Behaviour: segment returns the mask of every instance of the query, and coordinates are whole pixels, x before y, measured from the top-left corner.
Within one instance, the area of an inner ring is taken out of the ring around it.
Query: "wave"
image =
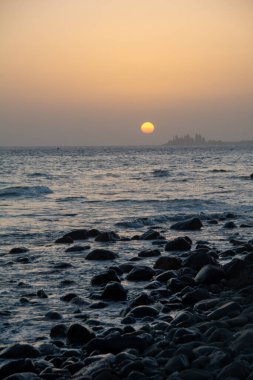
[[[49,187],[45,186],[15,186],[13,187],[8,187],[0,190],[0,198],[13,197],[38,197],[49,194],[52,194],[53,192]]]

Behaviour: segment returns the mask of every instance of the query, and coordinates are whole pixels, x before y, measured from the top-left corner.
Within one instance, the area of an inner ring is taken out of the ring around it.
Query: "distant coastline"
[[[181,137],[177,136],[173,136],[172,140],[170,140],[166,143],[162,145],[166,146],[202,146],[223,145],[229,145],[233,144],[240,145],[253,144],[253,140],[230,141],[214,140],[206,140],[201,134],[197,134],[193,137],[189,136],[191,135],[186,135]]]

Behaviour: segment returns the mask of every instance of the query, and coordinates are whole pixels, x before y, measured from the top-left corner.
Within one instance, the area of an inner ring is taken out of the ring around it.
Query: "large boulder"
[[[107,284],[105,288],[102,293],[101,298],[115,301],[121,301],[126,299],[127,297],[127,291],[120,283],[116,282],[112,282],[112,283]]]
[[[92,339],[95,338],[95,333],[87,326],[76,323],[71,325],[70,326],[67,331],[67,343],[71,345],[74,345],[79,346],[84,345]]]
[[[7,347],[0,352],[0,358],[14,359],[25,358],[35,358],[40,356],[41,355],[40,351],[36,348],[29,344],[21,343],[17,343]]]
[[[119,256],[115,253],[109,250],[103,249],[96,249],[88,253],[87,257],[86,255],[86,260],[112,260],[118,257]]]
[[[195,277],[195,282],[199,284],[211,284],[219,282],[219,281],[225,277],[225,273],[223,269],[221,267],[213,265],[207,265],[203,267],[202,267]]]
[[[171,228],[172,229],[180,231],[184,231],[184,230],[188,231],[192,231],[199,230],[204,226],[199,218],[192,218],[179,222],[178,222],[172,225]]]
[[[91,282],[92,285],[104,285],[110,282],[120,282],[120,280],[116,272],[113,269],[109,269],[99,274],[92,277]]]
[[[190,250],[191,248],[191,241],[189,238],[185,237],[178,237],[168,242],[165,246],[165,251],[181,251]]]
[[[189,267],[195,270],[200,270],[203,266],[211,264],[211,265],[215,265],[217,262],[211,255],[206,252],[198,251],[192,253],[184,260],[183,264],[185,267]]]
[[[180,268],[182,263],[182,260],[179,258],[175,256],[162,256],[158,258],[154,265],[154,269],[161,269],[166,271],[171,270],[175,270]]]
[[[126,315],[136,318],[143,318],[148,316],[149,317],[156,317],[159,313],[159,311],[153,307],[144,305],[140,305],[142,306],[138,306],[129,311],[130,312]]]
[[[147,266],[136,266],[128,273],[126,278],[127,278],[128,281],[148,281],[152,279],[155,274],[155,271],[151,268]]]

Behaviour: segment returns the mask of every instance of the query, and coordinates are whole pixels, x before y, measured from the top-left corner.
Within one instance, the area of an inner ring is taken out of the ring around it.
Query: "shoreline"
[[[23,377],[9,377],[14,380],[59,379],[120,379],[187,380],[198,379],[217,380],[233,377],[236,373],[236,378],[253,380],[253,356],[251,346],[253,334],[253,240],[230,238],[225,250],[198,238],[198,233],[206,228],[206,223],[197,218],[179,221],[170,227],[175,237],[169,240],[163,227],[148,229],[143,233],[127,237],[112,231],[102,232],[95,229],[78,229],[64,234],[53,244],[65,253],[69,260],[55,262],[48,278],[48,289],[27,288],[25,283],[19,285],[23,291],[16,307],[31,308],[31,320],[34,308],[40,307],[45,316],[40,322],[44,327],[45,334],[26,343],[22,341],[0,347],[0,378],[4,379],[15,373],[24,373]],[[74,289],[83,278],[75,278],[76,283],[71,282],[69,272],[75,277],[75,267],[71,264],[76,256],[83,267],[83,275],[89,276],[89,296],[85,298]],[[14,265],[24,265],[25,272],[33,259],[33,253],[23,247],[14,247],[7,255]],[[50,308],[50,289],[54,276],[62,280],[58,312]],[[235,215],[227,214],[223,220],[212,220],[213,225],[221,225],[230,232],[237,228]],[[138,241],[138,248],[130,259],[125,253],[123,258],[119,247]],[[65,309],[70,306],[74,309],[69,318],[65,318]],[[241,232],[253,226],[241,225]],[[2,309],[1,318],[9,318]],[[96,268],[95,272],[89,272],[90,268]]]

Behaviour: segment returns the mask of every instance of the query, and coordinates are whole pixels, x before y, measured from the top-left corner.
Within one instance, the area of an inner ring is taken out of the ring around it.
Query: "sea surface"
[[[169,229],[172,223],[193,216],[201,217],[205,228],[189,235],[194,241],[207,240],[219,249],[229,249],[229,237],[248,240],[253,238],[253,181],[250,176],[253,171],[253,145],[237,146],[226,146],[173,148],[164,146],[144,147],[4,148],[0,148],[0,272],[0,313],[1,343],[42,340],[48,335],[52,321],[47,322],[45,314],[50,310],[58,311],[68,323],[81,312],[87,313],[91,297],[90,278],[112,264],[86,262],[84,253],[65,253],[66,246],[53,244],[57,238],[76,228],[96,228],[102,231],[113,230],[123,237],[131,237],[146,231],[150,228],[160,229],[167,239],[181,235]],[[132,258],[143,248],[150,248],[150,242],[134,241],[107,243],[106,247],[120,254],[117,265]],[[103,317],[104,323],[113,323],[117,322],[119,307],[113,304],[103,311],[94,310],[88,312],[95,321]],[[65,305],[59,298],[65,293],[74,291],[84,299],[84,305]],[[232,219],[238,227],[232,230],[223,229],[227,213],[232,214]],[[8,253],[12,247],[25,247],[29,249],[29,253],[15,256]],[[125,284],[131,293],[138,292],[144,284]],[[48,295],[49,299],[37,299],[36,291],[43,288]],[[105,248],[105,244],[89,241],[90,248],[101,247]],[[142,260],[142,264],[152,265],[155,258]],[[70,264],[68,268],[61,269],[56,266],[62,262]],[[208,223],[211,219],[220,220],[217,226]],[[20,302],[21,297],[27,298],[29,302]],[[64,287],[66,278],[69,282],[68,288]],[[250,227],[240,228],[242,224]]]

